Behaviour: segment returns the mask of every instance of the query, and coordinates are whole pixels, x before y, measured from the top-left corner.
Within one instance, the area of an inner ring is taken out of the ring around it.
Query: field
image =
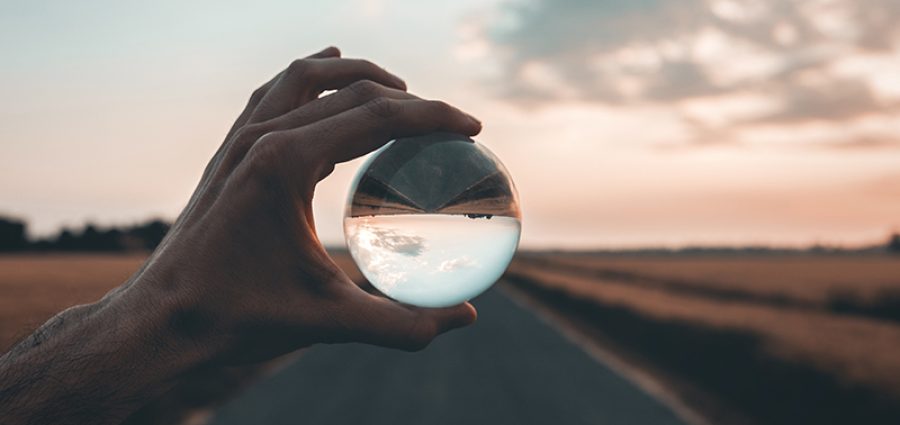
[[[68,307],[97,300],[110,290],[126,281],[144,262],[146,255],[98,254],[73,254],[55,255],[0,255],[0,353],[5,351],[55,314]],[[276,361],[268,364],[232,368],[222,371],[204,371],[192,376],[158,400],[134,414],[126,423],[130,425],[155,424],[202,423],[209,408],[225,400],[259,375],[278,365]],[[338,253],[332,257],[355,281],[362,282],[362,277],[347,254]]]
[[[50,317],[68,307],[98,300],[108,291],[126,281],[144,262],[146,255],[96,254],[68,254],[64,255],[12,255],[0,256],[0,351],[5,351],[16,341],[27,335]],[[362,277],[347,255],[334,255],[335,261],[356,281],[361,281]]]
[[[685,403],[717,423],[777,424],[802,423],[900,423],[900,258],[877,255],[634,255],[522,253],[514,260],[504,279],[509,290],[523,294],[605,347],[656,378]],[[93,301],[128,278],[144,260],[143,255],[14,255],[0,257],[0,345],[4,350],[55,313],[71,305]],[[195,377],[134,417],[129,423],[178,423],[189,412],[215,405],[266,369],[249,367]],[[335,260],[357,281],[363,280],[345,253],[336,253]]]
[[[649,256],[640,255],[521,254],[507,272],[507,279],[581,324],[598,338],[653,371],[700,411],[718,410],[729,419],[753,423],[895,423],[900,416],[900,282],[900,258],[874,255],[772,255],[718,256],[683,255]]]
[[[56,313],[68,307],[97,300],[114,287],[126,281],[144,261],[145,255],[70,255],[48,256],[8,255],[0,257],[0,348],[4,351],[15,341],[27,335],[34,329]]]

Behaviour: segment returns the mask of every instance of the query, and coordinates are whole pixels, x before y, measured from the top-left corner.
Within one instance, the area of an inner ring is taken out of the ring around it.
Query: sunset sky
[[[409,1],[367,0],[320,2],[227,2],[34,1],[3,4],[0,14],[0,213],[28,219],[33,236],[52,234],[60,225],[125,224],[156,216],[173,219],[186,202],[206,164],[252,91],[293,60],[329,45],[339,46],[347,57],[366,57],[406,79],[412,93],[456,104],[484,121],[484,131],[478,138],[505,162],[519,188],[524,212],[523,246],[579,248],[768,243],[782,245],[875,243],[900,227],[900,2],[893,0],[752,1],[723,0]],[[318,188],[315,213],[322,241],[342,244],[341,215],[348,185],[360,161],[343,164]]]

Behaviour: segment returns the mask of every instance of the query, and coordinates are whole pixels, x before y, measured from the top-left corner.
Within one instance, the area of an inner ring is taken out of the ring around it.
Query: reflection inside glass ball
[[[352,256],[363,274],[374,287],[395,300],[424,307],[441,307],[459,304],[485,291],[501,276],[515,252],[521,230],[519,205],[514,186],[506,170],[495,156],[482,146],[463,136],[448,134],[433,134],[428,136],[395,140],[376,152],[361,168],[351,189],[344,221],[345,237]]]

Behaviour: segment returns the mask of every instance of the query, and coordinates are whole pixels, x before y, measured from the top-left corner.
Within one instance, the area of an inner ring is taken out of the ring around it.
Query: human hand
[[[412,350],[423,348],[439,333],[474,322],[477,313],[470,304],[440,309],[425,309],[404,305],[360,290],[331,260],[316,236],[311,205],[316,184],[331,173],[335,165],[369,153],[394,138],[443,131],[474,135],[480,131],[480,122],[443,102],[424,100],[406,92],[405,82],[366,60],[340,58],[340,52],[332,47],[295,62],[255,92],[205,172],[191,200],[168,235],[130,286],[121,289],[121,302],[159,299],[177,336],[215,361],[230,364],[262,360],[314,343],[361,342]],[[337,90],[328,96],[318,97],[325,90]]]
[[[331,260],[316,237],[311,207],[315,186],[339,163],[364,155],[394,138],[443,131],[474,135],[481,129],[478,121],[442,102],[423,100],[407,93],[403,81],[367,61],[340,58],[337,48],[328,48],[310,57],[297,61],[255,92],[208,166],[192,198],[162,243],[135,275],[95,303],[73,307],[61,312],[0,357],[0,417],[4,423],[115,424],[195,370],[263,360],[315,343],[362,342],[411,350],[423,348],[439,333],[474,322],[476,313],[470,304],[440,309],[424,309],[405,305],[362,291]],[[320,98],[325,90],[337,91]]]

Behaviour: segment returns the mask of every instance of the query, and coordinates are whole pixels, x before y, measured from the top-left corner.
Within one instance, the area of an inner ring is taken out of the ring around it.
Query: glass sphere
[[[518,244],[521,230],[521,212],[515,187],[506,169],[494,155],[483,146],[464,136],[443,133],[395,140],[375,152],[363,165],[355,178],[348,197],[344,221],[345,238],[352,257],[363,274],[375,288],[397,301],[424,307],[444,307],[459,304],[484,292],[502,275],[512,258]]]

